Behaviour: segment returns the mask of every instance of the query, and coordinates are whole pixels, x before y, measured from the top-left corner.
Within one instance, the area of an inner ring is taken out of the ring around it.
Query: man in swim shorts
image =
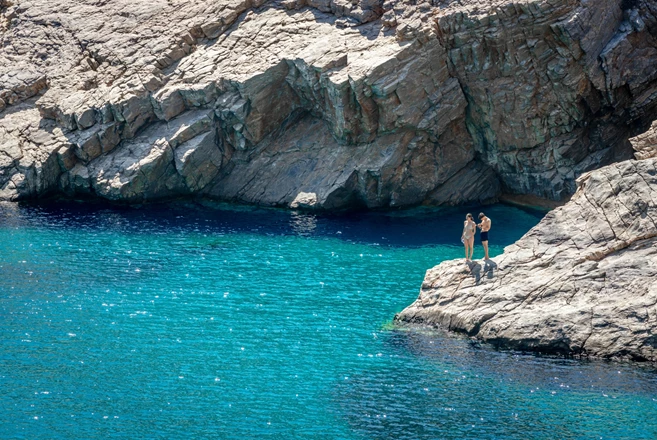
[[[484,248],[485,256],[485,260],[489,260],[488,242],[489,238],[489,233],[491,226],[491,219],[487,217],[484,213],[480,213],[478,217],[481,222],[476,226],[481,229],[480,236],[481,241]]]

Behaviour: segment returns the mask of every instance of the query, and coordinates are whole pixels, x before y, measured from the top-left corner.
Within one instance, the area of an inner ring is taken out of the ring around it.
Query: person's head
[[[484,218],[485,216],[486,215],[482,212],[480,213],[479,213],[478,217],[480,220]]]
[[[473,220],[473,218],[472,214],[468,213],[466,216],[466,220]]]

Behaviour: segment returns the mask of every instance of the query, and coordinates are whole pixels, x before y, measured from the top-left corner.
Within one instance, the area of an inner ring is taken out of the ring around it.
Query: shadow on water
[[[211,205],[202,205],[194,203],[177,203],[146,205],[138,208],[86,202],[49,201],[40,203],[20,204],[0,204],[0,227],[44,227],[48,228],[73,227],[93,231],[111,230],[137,234],[171,234],[192,232],[206,234],[250,233],[264,235],[285,235],[320,238],[333,238],[365,244],[401,247],[417,247],[448,244],[459,247],[463,219],[466,213],[484,211],[499,225],[505,224],[504,228],[495,229],[494,225],[491,234],[491,243],[495,245],[510,245],[539,222],[544,214],[505,205],[462,208],[421,208],[384,212],[317,213],[221,204]],[[518,229],[508,228],[508,224],[516,224]]]
[[[447,337],[443,331],[423,328],[387,331],[384,341],[388,352],[399,361],[400,369],[390,368],[370,369],[343,382],[334,390],[335,398],[352,429],[367,438],[451,438],[455,439],[470,438],[544,439],[563,438],[654,438],[655,428],[650,422],[638,422],[635,411],[650,419],[657,407],[654,397],[657,392],[657,382],[654,368],[612,362],[565,359],[498,351],[486,345],[473,344],[467,337]],[[638,401],[643,402],[629,411],[627,405],[637,405]]]
[[[498,350],[487,344],[478,343],[464,336],[449,334],[444,330],[419,327],[412,327],[402,330],[394,330],[388,333],[386,343],[391,350],[401,355],[410,354],[447,368],[462,368],[467,365],[470,373],[504,379],[512,379],[526,387],[554,388],[567,389],[571,391],[582,391],[603,390],[611,392],[647,395],[652,396],[657,395],[657,370],[656,366],[598,360],[576,359]]]
[[[438,248],[407,252],[405,248],[446,243],[458,245],[464,214],[476,208],[337,214],[314,214],[248,207],[205,207],[189,204],[150,205],[137,209],[94,204],[53,202],[36,204],[0,204],[0,224],[11,259],[0,266],[5,281],[0,287],[6,294],[0,304],[2,339],[8,393],[0,394],[0,415],[12,438],[51,438],[53,430],[44,420],[70,438],[97,438],[99,418],[78,418],[79,413],[116,414],[115,429],[142,437],[160,431],[170,438],[215,438],[226,431],[242,438],[473,438],[597,438],[656,438],[657,382],[653,371],[622,365],[516,355],[428,329],[380,329],[379,324],[414,299],[428,260],[448,253]],[[510,243],[538,222],[540,216],[503,205],[482,207],[493,220],[492,241]],[[361,254],[357,246],[344,246],[327,238],[405,249]],[[479,276],[493,276],[494,264],[479,262]],[[153,418],[157,404],[168,408],[171,395],[177,399],[169,412]],[[649,421],[635,429],[636,421]],[[224,248],[228,252],[204,252]]]

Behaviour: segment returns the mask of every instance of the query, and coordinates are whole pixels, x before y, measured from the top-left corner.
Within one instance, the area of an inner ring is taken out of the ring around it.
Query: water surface
[[[653,370],[635,365],[555,359],[499,351],[470,344],[468,340],[425,328],[394,328],[390,319],[416,298],[426,269],[448,258],[463,257],[459,237],[465,209],[323,216],[261,209],[220,209],[183,205],[122,209],[73,204],[21,206],[7,204],[0,209],[0,438],[316,438],[339,439],[401,438],[541,439],[564,438],[657,438],[657,376]],[[539,221],[539,214],[501,205],[484,208],[493,221],[491,254],[496,255]],[[474,257],[483,257],[480,245]]]

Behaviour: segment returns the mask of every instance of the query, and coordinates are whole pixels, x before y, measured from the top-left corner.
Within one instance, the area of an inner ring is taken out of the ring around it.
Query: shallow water
[[[221,209],[176,205],[129,209],[70,204],[34,206],[2,205],[0,218],[0,438],[322,438],[333,439],[402,438],[541,439],[564,438],[657,438],[657,373],[638,365],[553,359],[499,351],[427,328],[394,328],[391,317],[415,299],[426,269],[446,258],[463,257],[459,238],[464,210],[420,211],[323,216],[259,209]],[[537,214],[501,205],[484,208],[494,222],[491,253],[496,255],[539,221]]]

